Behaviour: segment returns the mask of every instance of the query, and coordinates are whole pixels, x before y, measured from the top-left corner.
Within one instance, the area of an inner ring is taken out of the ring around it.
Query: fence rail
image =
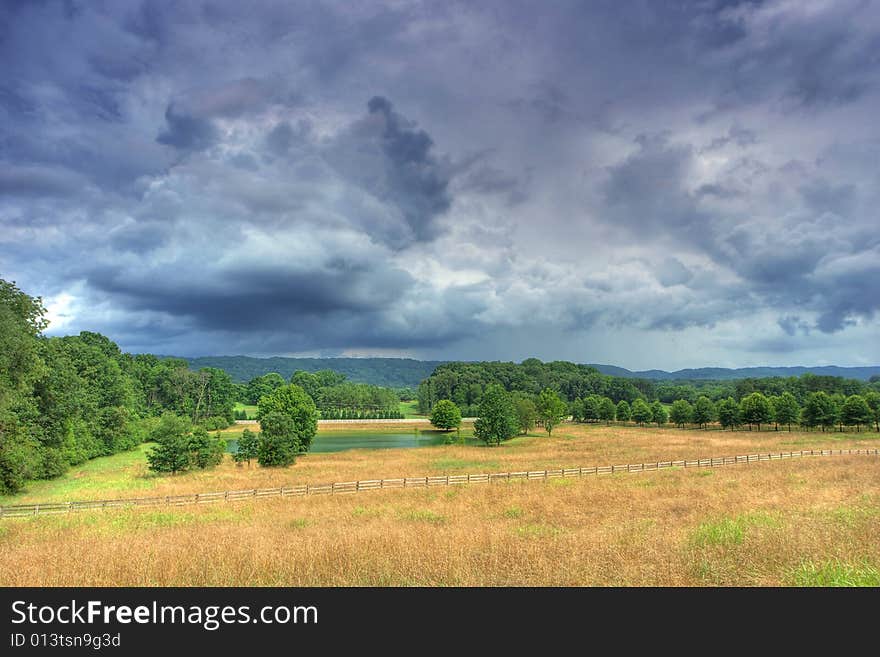
[[[578,477],[619,473],[638,473],[673,468],[695,468],[716,467],[815,456],[857,455],[880,456],[880,450],[803,450],[798,452],[766,453],[684,460],[660,461],[648,463],[595,466],[533,471],[425,476],[362,480],[321,484],[304,484],[282,487],[134,498],[0,506],[0,518],[49,515],[86,510],[128,508],[155,505],[173,506],[237,501],[268,497],[281,497],[353,493],[382,489],[445,486],[520,480],[547,480],[553,478]]]

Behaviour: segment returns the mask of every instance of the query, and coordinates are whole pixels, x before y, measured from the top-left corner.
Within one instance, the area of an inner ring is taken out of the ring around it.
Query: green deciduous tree
[[[287,416],[292,420],[300,451],[308,451],[317,430],[318,412],[314,401],[301,387],[294,384],[288,384],[277,388],[271,393],[260,398],[258,405],[258,416],[261,421],[264,416],[275,413],[279,413]]]
[[[703,395],[696,400],[693,411],[693,422],[697,424],[702,428],[713,422],[716,417],[715,407],[709,398]]]
[[[681,428],[685,425],[693,421],[694,409],[688,401],[683,399],[680,399],[673,402],[670,410],[669,417],[671,422]]]
[[[740,403],[740,418],[743,423],[749,424],[750,431],[753,424],[757,426],[759,431],[762,424],[769,423],[772,418],[772,411],[770,403],[766,396],[759,392],[754,392],[743,398]]]
[[[258,436],[253,432],[245,427],[238,442],[237,449],[232,458],[238,463],[246,462],[250,468],[251,460],[257,459],[258,453]]]
[[[531,399],[524,397],[518,397],[515,401],[517,420],[520,433],[525,434],[532,430],[535,426],[537,417],[537,411],[535,403]]]
[[[156,472],[173,474],[189,469],[191,465],[191,458],[189,437],[190,429],[190,424],[188,420],[169,412],[162,415],[158,424],[150,434],[150,439],[158,443],[146,456],[150,469]]]
[[[431,412],[430,421],[432,425],[439,429],[446,431],[450,431],[458,428],[461,424],[461,412],[458,406],[450,400],[444,399],[435,403]]]
[[[643,425],[652,422],[653,418],[653,413],[651,408],[644,399],[638,398],[633,402],[631,407],[632,413],[632,419],[640,425]]]
[[[622,400],[617,404],[615,416],[617,421],[622,422],[629,422],[632,418],[632,411],[629,403],[625,400]]]
[[[616,419],[616,408],[614,403],[609,397],[602,397],[599,407],[599,418],[609,424]]]
[[[870,425],[873,419],[873,414],[872,410],[865,399],[860,395],[852,395],[847,397],[842,406],[841,413],[841,423],[848,426],[856,426],[859,432],[861,425]]]
[[[540,394],[536,403],[537,415],[549,435],[551,434],[554,427],[561,423],[567,413],[567,407],[555,391],[549,388],[545,388]]]
[[[657,424],[658,427],[667,423],[669,418],[666,408],[659,401],[655,401],[651,406],[651,421]]]
[[[213,467],[221,463],[226,449],[226,442],[222,438],[219,433],[212,436],[203,426],[196,426],[189,437],[188,446],[192,468],[205,469]]]
[[[815,427],[821,427],[823,431],[834,427],[837,421],[838,414],[834,403],[830,396],[823,391],[810,393],[803,407],[801,414],[801,423],[805,426],[810,428]]]
[[[259,464],[265,467],[274,466],[287,466],[293,464],[302,447],[296,423],[293,417],[285,413],[273,411],[261,414],[260,422],[261,430],[258,440],[257,451],[257,456]]]
[[[872,417],[876,430],[880,433],[880,392],[874,391],[868,391],[863,395],[872,412]]]
[[[739,407],[736,402],[732,397],[728,397],[719,401],[717,405],[717,417],[723,429],[732,429],[740,425],[740,421]]]
[[[516,411],[512,400],[507,392],[500,385],[492,384],[486,388],[479,406],[479,416],[475,422],[474,429],[475,436],[489,445],[497,445],[515,435],[519,429]]]
[[[773,411],[774,421],[779,424],[787,426],[789,431],[791,431],[791,424],[797,421],[800,416],[800,407],[796,399],[792,393],[787,391],[773,399]]]

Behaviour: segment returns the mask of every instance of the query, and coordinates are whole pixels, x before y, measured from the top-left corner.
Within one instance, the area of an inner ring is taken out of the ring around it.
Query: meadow
[[[445,488],[388,490],[348,495],[284,498],[173,508],[148,508],[5,520],[0,523],[0,585],[355,585],[880,585],[880,459],[861,456],[837,456],[708,469],[676,469],[588,478],[506,482]],[[494,447],[458,444],[396,450],[359,450],[302,456],[287,470],[237,467],[228,459],[216,470],[161,477],[148,473],[142,453],[149,447],[89,462],[57,480],[30,484],[25,494],[3,499],[2,503],[143,496],[390,477],[554,468],[820,448],[877,448],[880,444],[878,433],[708,431],[564,424],[549,437],[537,433]]]

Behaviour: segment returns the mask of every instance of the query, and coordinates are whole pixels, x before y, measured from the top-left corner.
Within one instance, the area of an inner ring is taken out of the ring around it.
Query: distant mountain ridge
[[[301,358],[279,357],[260,358],[245,356],[213,356],[186,359],[193,370],[203,367],[213,367],[226,370],[236,382],[245,382],[255,377],[271,372],[277,372],[288,379],[295,370],[315,371],[323,369],[330,369],[342,373],[351,381],[391,387],[417,387],[419,383],[430,375],[437,366],[448,361],[423,361],[406,358]],[[641,378],[657,380],[730,380],[745,378],[782,377],[799,376],[806,373],[857,379],[867,381],[871,376],[880,375],[880,366],[856,367],[823,366],[813,367],[798,366],[792,367],[705,368],[689,368],[671,372],[660,370],[633,371],[617,366],[601,364],[588,364],[604,374],[629,378]]]
[[[597,364],[590,364],[602,373],[629,378],[643,378],[657,380],[731,380],[747,378],[782,377],[800,376],[807,373],[856,379],[867,381],[871,376],[880,375],[880,366],[853,367],[823,366],[810,367],[804,366],[778,367],[718,368],[689,368],[669,372],[661,370],[631,371],[617,366]]]

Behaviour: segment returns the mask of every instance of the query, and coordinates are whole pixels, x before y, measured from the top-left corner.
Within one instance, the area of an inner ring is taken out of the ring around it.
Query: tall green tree
[[[430,420],[431,424],[437,428],[446,431],[450,431],[458,428],[461,424],[462,419],[460,410],[456,404],[450,400],[440,400],[434,406],[431,413]]]
[[[297,455],[302,449],[298,428],[293,416],[277,411],[262,413],[260,420],[261,431],[258,439],[257,452],[258,463],[263,467],[282,466],[288,466],[294,463]]]
[[[567,413],[567,408],[565,403],[561,400],[556,392],[549,388],[545,388],[540,394],[537,401],[536,406],[538,418],[542,423],[548,434],[551,435],[553,428],[563,421]]]
[[[836,406],[829,395],[823,391],[810,393],[803,407],[801,414],[801,424],[809,428],[820,426],[823,432],[830,428],[833,428],[837,421],[838,414]]]
[[[733,397],[729,397],[719,401],[717,405],[717,417],[723,429],[732,429],[740,425],[741,421],[740,416],[739,407]]]
[[[263,417],[271,414],[278,413],[288,416],[292,421],[296,435],[296,439],[302,452],[309,451],[313,439],[317,431],[318,412],[314,401],[302,388],[294,384],[289,384],[277,388],[271,393],[260,398],[258,405],[258,416],[262,424]]]
[[[537,409],[535,403],[530,399],[526,397],[518,397],[515,401],[515,405],[519,430],[521,434],[526,434],[534,428],[536,424],[537,414]]]
[[[860,395],[852,395],[847,398],[842,406],[841,415],[842,424],[849,426],[856,426],[859,432],[862,425],[870,425],[873,419],[873,414],[872,410],[865,399]]]
[[[693,422],[697,424],[702,428],[706,427],[716,419],[715,407],[711,400],[706,395],[700,395],[697,399],[694,405],[693,412]]]
[[[150,438],[158,444],[146,455],[150,470],[155,472],[175,474],[189,469],[192,465],[190,439],[190,424],[188,420],[167,411],[160,419],[158,424],[151,433]]]
[[[508,393],[500,385],[494,384],[486,388],[479,406],[479,416],[475,422],[474,429],[475,436],[489,445],[496,445],[515,436],[519,428],[516,410],[512,400]]]
[[[644,399],[638,398],[631,404],[632,415],[632,419],[640,425],[644,425],[653,421],[653,412],[651,408]]]
[[[773,411],[774,421],[779,424],[787,426],[789,431],[791,431],[791,424],[796,422],[800,416],[800,407],[794,395],[787,391],[773,399]]]
[[[218,433],[213,436],[202,426],[198,425],[193,428],[188,440],[188,446],[192,467],[200,469],[207,469],[221,464],[226,448],[226,443]]]
[[[669,415],[671,422],[681,428],[693,421],[694,410],[690,403],[684,399],[678,399],[672,403]]]
[[[616,414],[616,408],[614,403],[609,397],[602,397],[599,407],[599,418],[609,424],[615,420]]]
[[[770,423],[772,416],[772,411],[770,403],[766,396],[759,392],[754,392],[743,398],[740,403],[740,418],[742,422],[749,424],[750,431],[753,425],[757,425],[759,432],[762,424]]]
[[[865,401],[867,402],[872,412],[872,417],[876,431],[880,432],[880,392],[871,390],[864,394]]]
[[[651,406],[651,415],[652,413],[651,421],[657,424],[658,427],[667,423],[669,418],[668,413],[662,403],[655,401]]]
[[[631,420],[632,416],[632,412],[630,404],[626,400],[622,400],[617,404],[615,416],[617,421],[622,422],[627,422]]]
[[[258,436],[253,432],[246,428],[242,430],[242,434],[237,445],[237,449],[233,456],[234,461],[238,463],[247,462],[249,468],[251,464],[251,461],[256,459],[258,455]]]

